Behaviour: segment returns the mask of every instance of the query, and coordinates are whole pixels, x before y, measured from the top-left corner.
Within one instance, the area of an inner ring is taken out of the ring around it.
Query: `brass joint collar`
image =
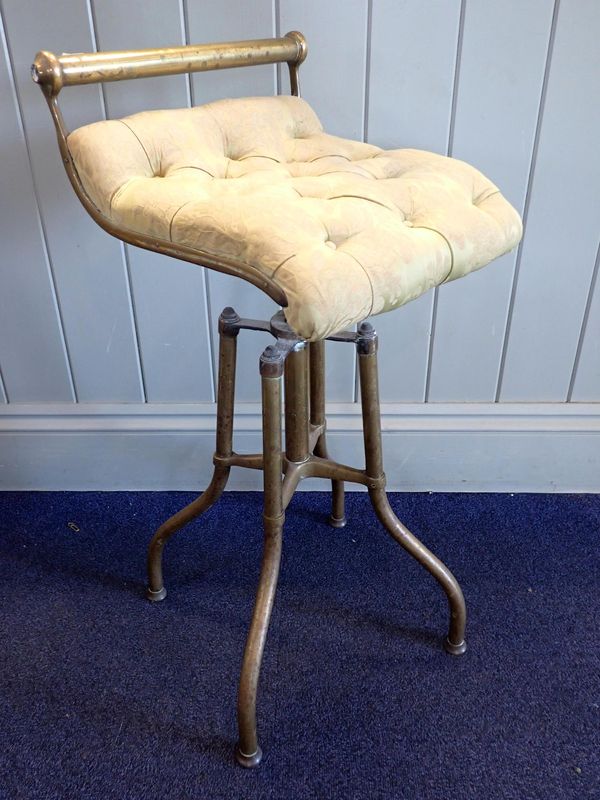
[[[276,525],[283,525],[285,518],[285,511],[282,511],[281,513],[273,517],[263,513],[263,519],[265,523],[270,523]]]
[[[298,46],[298,54],[293,63],[298,66],[306,59],[308,48],[306,39],[302,33],[298,31],[290,31],[285,34],[283,38],[294,40]]]
[[[272,378],[278,378],[283,375],[285,360],[290,352],[305,348],[305,342],[302,340],[285,338],[277,340],[276,344],[272,344],[266,347],[260,358],[260,373],[261,377]]]
[[[378,337],[376,331],[370,323],[366,322],[362,322],[359,326],[356,341],[357,350],[359,355],[370,355],[377,352],[378,342]]]
[[[260,377],[275,378],[281,377],[283,373],[285,358],[287,354],[278,344],[271,344],[266,347],[260,358]]]
[[[218,325],[219,335],[235,336],[239,334],[241,318],[232,307],[226,307],[219,316]]]
[[[41,86],[44,92],[52,96],[56,96],[60,91],[63,85],[63,71],[58,57],[53,53],[46,51],[39,51],[31,67],[31,74],[33,81]]]
[[[385,473],[381,473],[381,475],[375,478],[367,475],[366,478],[366,485],[368,489],[384,489],[386,484],[386,478]]]

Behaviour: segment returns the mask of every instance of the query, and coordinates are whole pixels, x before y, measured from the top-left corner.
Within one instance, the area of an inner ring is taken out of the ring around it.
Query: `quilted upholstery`
[[[372,145],[327,135],[310,106],[300,98],[280,96],[223,100],[190,109],[143,112],[121,120],[102,121],[79,129],[69,135],[68,144],[86,192],[101,212],[122,227],[251,264],[273,278],[288,296],[287,320],[299,335],[310,340],[320,339],[365,318],[401,306],[436,285],[476,270],[516,246],[522,234],[521,219],[492,182],[462,161],[415,149],[383,150]]]

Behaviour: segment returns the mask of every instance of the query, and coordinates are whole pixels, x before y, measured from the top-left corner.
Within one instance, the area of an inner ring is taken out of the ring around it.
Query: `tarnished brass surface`
[[[444,646],[451,654],[463,654],[466,613],[462,592],[453,574],[396,517],[386,497],[382,455],[377,369],[377,337],[372,327],[364,322],[357,331],[341,331],[330,337],[332,341],[355,343],[358,351],[365,451],[364,470],[331,461],[327,452],[325,408],[325,343],[321,341],[308,345],[290,329],[281,311],[268,322],[241,318],[229,307],[219,317],[220,336],[216,443],[213,478],[203,494],[160,526],[151,541],[148,552],[148,599],[158,602],[166,596],[162,571],[163,546],[175,533],[217,501],[224,489],[232,466],[264,470],[264,549],[257,596],[244,654],[238,698],[239,740],[235,756],[243,767],[256,767],[263,756],[257,739],[256,704],[260,669],[279,572],[285,511],[301,479],[311,476],[332,480],[332,513],[329,520],[334,527],[344,526],[344,480],[365,485],[378,517],[388,531],[439,583],[447,595],[450,611],[450,627]],[[284,291],[272,280],[251,265],[137,233],[114,224],[97,209],[85,191],[68,148],[68,133],[57,102],[58,93],[66,86],[269,63],[288,62],[292,95],[299,95],[298,68],[306,56],[306,42],[302,34],[293,31],[280,38],[149,50],[61,55],[39,52],[31,73],[45,95],[56,130],[59,148],[70,182],[86,210],[101,227],[122,241],[239,277],[258,287],[284,308],[288,303]],[[233,450],[233,423],[237,334],[244,329],[270,332],[277,342],[266,349],[260,359],[263,417],[263,453],[241,455]],[[286,449],[282,449],[282,378],[285,372]]]
[[[217,420],[215,465],[213,477],[208,487],[199,497],[160,526],[154,535],[149,546],[147,559],[148,577],[147,597],[156,602],[166,597],[162,571],[162,555],[165,544],[175,533],[212,506],[218,500],[226,486],[230,471],[230,465],[225,461],[232,456],[233,428],[233,414],[235,387],[237,336],[239,329],[231,324],[240,319],[233,309],[225,308],[219,319],[220,342],[219,349],[219,366],[217,396]]]
[[[257,692],[260,669],[277,583],[281,557],[283,524],[285,519],[282,497],[282,431],[281,378],[286,352],[270,344],[260,358],[263,417],[264,499],[264,542],[263,557],[256,600],[245,649],[241,672],[238,697],[238,715],[239,739],[236,749],[236,758],[241,765],[247,767],[257,766],[263,755],[257,739],[256,706]],[[274,360],[279,361],[279,369],[275,372],[272,368]]]
[[[53,95],[58,94],[62,88],[68,86],[170,75],[285,62],[296,67],[306,58],[307,49],[306,40],[300,32],[292,31],[279,38],[263,39],[136,50],[56,54],[41,50],[36,56],[32,65],[32,79],[46,88]]]
[[[325,341],[317,341],[310,344],[309,349],[310,371],[310,420],[312,425],[320,427],[321,432],[311,449],[314,454],[325,459],[329,458],[327,447],[325,409]],[[339,528],[346,526],[344,491],[344,482],[337,477],[332,479],[332,511],[328,521],[332,527]],[[351,337],[350,341],[354,341],[354,332],[343,332]]]
[[[285,427],[286,459],[291,462],[305,462],[309,456],[309,432],[308,405],[309,401],[308,386],[308,347],[294,349],[286,358],[284,371],[285,381],[285,396],[298,398],[297,403],[285,403]]]
[[[358,354],[366,467],[361,469],[336,462],[328,457],[326,445],[324,341],[306,344],[295,337],[280,311],[268,322],[240,318],[232,308],[226,308],[219,319],[220,343],[217,448],[214,456],[215,476],[206,492],[161,527],[151,542],[149,557],[149,598],[156,600],[164,598],[161,563],[163,545],[169,536],[212,504],[220,494],[231,466],[264,470],[264,539],[263,558],[256,601],[243,658],[238,698],[239,741],[235,751],[237,762],[246,767],[255,767],[261,762],[262,752],[258,742],[256,711],[260,669],[278,578],[282,549],[282,534],[285,512],[299,483],[306,477],[331,479],[333,490],[333,512],[330,525],[344,525],[344,481],[366,486],[378,518],[391,536],[434,577],[446,594],[450,611],[450,622],[444,648],[455,656],[465,652],[466,608],[460,586],[448,568],[398,520],[386,496],[382,454],[377,365],[377,336],[371,325],[363,323],[356,332],[344,331],[330,338],[338,341],[355,343]],[[239,454],[233,450],[233,404],[236,336],[243,329],[271,332],[276,341],[263,352],[260,361],[263,413],[263,453]],[[286,449],[282,445],[282,379],[285,374]]]
[[[364,323],[359,327],[356,343],[358,355],[365,452],[366,472],[378,480],[377,486],[367,484],[370,498],[379,519],[391,536],[437,580],[447,596],[450,612],[449,632],[444,644],[445,649],[451,654],[458,655],[465,652],[466,607],[462,591],[456,579],[449,569],[399,521],[391,507],[385,491],[385,478],[383,466],[377,360],[377,336],[371,325]]]

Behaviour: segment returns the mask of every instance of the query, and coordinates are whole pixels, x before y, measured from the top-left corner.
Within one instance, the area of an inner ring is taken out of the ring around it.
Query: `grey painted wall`
[[[452,433],[448,461],[454,474],[432,478],[435,489],[469,485],[476,488],[600,489],[600,282],[597,278],[600,234],[600,106],[597,87],[600,74],[600,2],[587,0],[249,0],[54,0],[49,14],[38,0],[0,0],[0,448],[0,487],[144,487],[193,485],[197,464],[169,473],[153,456],[125,466],[115,447],[102,448],[97,430],[88,458],[81,456],[82,436],[96,428],[105,404],[111,405],[106,437],[146,419],[142,438],[175,433],[160,414],[148,416],[144,410],[168,404],[170,421],[208,414],[214,401],[215,321],[223,305],[232,304],[247,316],[270,316],[274,306],[258,290],[227,277],[123,245],[97,228],[79,205],[64,175],[47,109],[28,72],[36,50],[81,51],[258,37],[299,29],[307,35],[310,51],[300,75],[303,93],[331,132],[381,145],[422,147],[470,161],[490,176],[525,217],[526,233],[521,248],[480,272],[434,291],[398,311],[375,319],[381,338],[381,390],[387,421],[386,448],[404,473],[390,482],[403,488],[426,488],[432,445],[411,473],[402,456],[405,410],[422,415],[425,432],[438,433],[428,409],[439,403],[464,420]],[[69,127],[142,109],[203,103],[219,97],[287,91],[287,77],[268,66],[203,75],[170,77],[65,91],[61,97]],[[329,397],[342,411],[336,437],[342,452],[354,448],[355,364],[351,348],[330,344]],[[551,406],[553,423],[527,440],[528,455],[511,474],[519,448],[498,446],[495,463],[470,410],[472,402],[482,407],[494,441],[522,432],[529,438]],[[265,339],[249,334],[240,339],[239,400],[251,404],[258,399],[257,359]],[[541,473],[530,460],[547,459],[563,435],[576,436],[559,469],[560,447]],[[253,431],[255,408],[249,405],[241,416],[242,431]],[[94,462],[100,447],[108,469],[100,482]],[[504,414],[515,412],[520,422],[515,431],[503,429]],[[203,457],[210,457],[209,437],[199,437]]]

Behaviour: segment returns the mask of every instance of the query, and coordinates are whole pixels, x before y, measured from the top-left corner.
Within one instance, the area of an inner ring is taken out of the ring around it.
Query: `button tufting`
[[[269,275],[287,296],[286,319],[303,338],[319,339],[372,313],[390,310],[421,295],[434,283],[459,278],[504,253],[519,241],[521,230],[518,216],[490,181],[464,162],[413,149],[382,151],[370,144],[341,139],[323,132],[316,116],[303,100],[278,96],[218,101],[205,107],[146,112],[123,121],[108,121],[81,128],[69,135],[69,149],[90,199],[118,227],[198,252],[198,264],[207,256],[237,263],[238,273]],[[109,167],[98,171],[99,159]],[[406,235],[409,228],[420,235]]]

